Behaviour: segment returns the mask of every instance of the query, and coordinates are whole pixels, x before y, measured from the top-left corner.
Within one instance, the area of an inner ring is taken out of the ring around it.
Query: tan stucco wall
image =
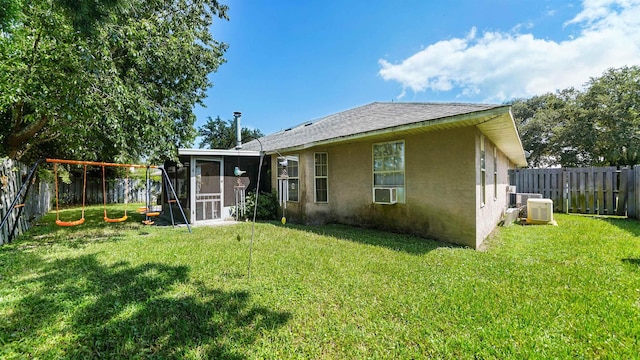
[[[506,204],[507,162],[506,157],[500,153],[499,178],[505,185],[497,187],[506,193],[493,202],[493,146],[487,140],[487,193],[490,200],[484,207],[480,208],[479,133],[474,127],[408,135],[401,135],[383,140],[362,141],[339,145],[317,147],[290,153],[299,155],[300,201],[287,203],[287,221],[315,224],[334,222],[404,232],[477,248],[485,237],[494,229]],[[386,205],[372,204],[372,145],[379,142],[405,140],[405,186],[406,200],[404,204]],[[325,204],[314,203],[314,152],[328,152],[329,188],[329,201]],[[277,189],[276,161],[272,161],[272,185]]]
[[[486,238],[496,227],[508,205],[508,201],[507,188],[509,183],[508,174],[509,168],[513,166],[506,156],[497,148],[496,152],[498,160],[497,165],[497,187],[494,187],[494,150],[495,146],[485,136],[486,168],[486,202],[482,205],[482,191],[480,165],[480,132],[477,132],[476,139],[476,144],[477,154],[476,159],[478,171],[476,173],[476,194],[478,206],[476,216],[476,243],[475,248],[478,248]]]

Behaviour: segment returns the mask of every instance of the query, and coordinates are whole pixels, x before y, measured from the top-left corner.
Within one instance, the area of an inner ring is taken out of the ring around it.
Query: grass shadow
[[[636,258],[625,258],[621,259],[622,262],[631,266],[636,270],[640,271],[640,259]]]
[[[635,236],[640,236],[640,221],[634,219],[626,218],[601,218],[601,220],[613,225]]]
[[[290,314],[251,304],[251,295],[245,291],[225,291],[209,288],[201,283],[190,280],[187,267],[153,263],[132,266],[125,262],[108,265],[101,264],[94,254],[46,262],[40,258],[41,268],[29,270],[32,275],[20,278],[20,274],[13,275],[12,287],[19,290],[13,302],[2,305],[10,309],[0,321],[0,341],[5,349],[21,356],[49,358],[65,357],[78,358],[137,358],[141,357],[178,358],[192,357],[230,359],[242,359],[246,357],[245,351],[263,332],[278,328],[288,321]],[[43,336],[56,336],[56,343],[41,340]],[[30,349],[34,343],[39,349]]]
[[[128,219],[120,223],[109,223],[103,220],[104,211],[102,206],[89,206],[85,208],[85,223],[75,226],[67,227],[59,226],[55,223],[56,219],[56,212],[52,211],[37,221],[27,234],[21,236],[19,241],[23,247],[32,247],[56,243],[72,248],[78,248],[90,243],[112,242],[122,240],[127,232],[133,230],[143,232],[145,227],[142,223],[144,216],[136,213],[134,208],[127,212]],[[60,219],[64,221],[76,220],[82,218],[82,208],[76,207],[60,210]],[[122,205],[107,205],[109,217],[123,216]]]
[[[457,245],[443,242],[431,239],[417,237],[412,235],[397,233],[385,232],[378,230],[339,224],[317,225],[310,225],[288,224],[284,225],[279,222],[271,222],[277,226],[290,228],[323,236],[329,236],[344,240],[369,245],[382,247],[396,251],[417,255],[421,255],[442,247],[460,247]]]

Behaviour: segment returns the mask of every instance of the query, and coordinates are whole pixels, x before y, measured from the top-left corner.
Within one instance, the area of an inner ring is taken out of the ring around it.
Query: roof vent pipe
[[[242,113],[237,111],[233,113],[236,129],[236,145],[235,149],[238,150],[242,148],[241,129],[240,121]]]

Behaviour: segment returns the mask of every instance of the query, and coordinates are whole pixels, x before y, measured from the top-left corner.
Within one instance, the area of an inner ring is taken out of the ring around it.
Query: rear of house
[[[374,103],[336,114],[262,138],[263,149],[273,157],[271,164],[271,181],[289,221],[311,224],[338,223],[371,227],[413,234],[477,248],[496,225],[507,206],[508,169],[527,164],[508,106],[493,105],[410,103]],[[245,144],[245,149],[260,150],[257,141]]]

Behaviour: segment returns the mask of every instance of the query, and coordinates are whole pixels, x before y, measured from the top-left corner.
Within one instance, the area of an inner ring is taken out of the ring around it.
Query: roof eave
[[[526,167],[527,163],[517,130],[511,114],[510,106],[506,105],[490,109],[431,120],[427,120],[404,125],[329,139],[313,142],[291,147],[267,150],[267,153],[271,154],[298,151],[319,146],[336,144],[344,142],[362,140],[387,135],[391,133],[398,134],[414,131],[418,129],[425,132],[449,128],[457,128],[469,126],[476,126],[517,166]]]
[[[480,131],[490,140],[518,167],[525,167],[528,165],[521,141],[510,108],[509,111],[503,115],[477,125]]]
[[[260,151],[248,150],[222,149],[195,149],[181,148],[177,150],[179,155],[198,156],[249,156],[251,157],[256,156],[260,156]]]

